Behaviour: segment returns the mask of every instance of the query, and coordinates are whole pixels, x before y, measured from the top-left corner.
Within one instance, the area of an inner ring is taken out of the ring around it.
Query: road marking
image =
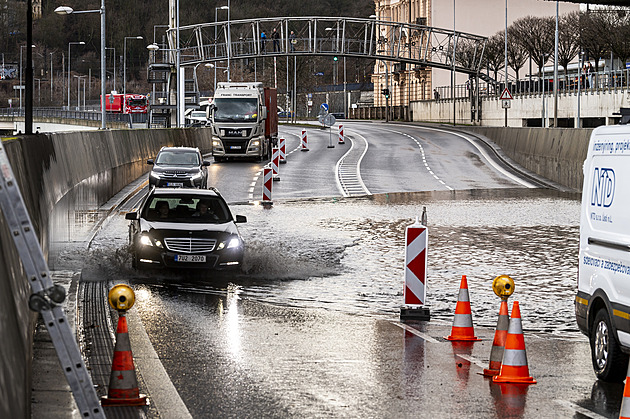
[[[485,369],[487,364],[482,363],[481,361],[470,355],[462,354],[455,354],[455,356],[459,357],[469,362],[478,366],[483,369]]]
[[[401,132],[393,130],[388,130],[390,131],[407,137],[411,139],[416,143],[419,148],[422,155],[422,160],[424,165],[426,169],[438,182],[444,186],[449,190],[453,190],[453,188],[449,186],[441,179],[434,173],[427,162],[425,153],[424,149],[422,145],[417,138],[406,133]]]
[[[457,136],[464,139],[476,148],[481,154],[488,163],[489,164],[502,174],[515,182],[520,184],[525,187],[530,188],[537,188],[537,186],[517,177],[514,175],[508,172],[490,158],[483,149],[478,146],[475,142],[466,136],[459,133],[447,130],[428,127],[423,126],[403,125],[402,124],[399,126],[411,127],[411,128],[431,130],[451,134]]]
[[[402,323],[395,321],[391,321],[391,323],[403,329],[428,342],[435,343],[439,343],[438,341],[427,334],[420,331],[414,328],[403,323]]]
[[[130,331],[129,336],[130,342],[133,348],[134,361],[141,373],[142,377],[150,391],[150,397],[151,401],[155,406],[161,417],[193,418],[169,377],[152,345],[138,313],[135,308],[127,312],[127,318],[129,321]]]
[[[607,416],[603,416],[591,411],[591,410],[587,409],[568,401],[556,399],[555,401],[556,403],[565,407],[580,414],[593,419],[607,419]]]
[[[362,139],[365,147],[361,149],[358,143],[356,143],[350,135],[346,136],[351,143],[351,147],[337,162],[335,169],[335,175],[338,189],[344,197],[360,195],[373,195],[365,185],[362,179],[360,171],[360,165],[364,156],[367,152],[369,146],[367,140],[355,131],[353,134]]]

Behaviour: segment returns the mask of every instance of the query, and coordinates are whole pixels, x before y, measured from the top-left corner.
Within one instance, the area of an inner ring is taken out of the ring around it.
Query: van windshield
[[[214,112],[214,118],[215,122],[255,122],[257,118],[257,98],[220,98],[214,101],[216,108]]]

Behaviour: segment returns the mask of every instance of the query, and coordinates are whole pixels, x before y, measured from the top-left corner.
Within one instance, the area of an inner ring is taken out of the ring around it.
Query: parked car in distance
[[[236,224],[247,222],[246,217],[238,215],[234,218],[226,202],[216,189],[152,188],[142,202],[137,211],[126,213],[126,219],[130,220],[129,233],[129,247],[132,254],[132,266],[136,268],[175,268],[217,270],[237,270],[241,268],[244,254],[244,245]]]
[[[202,110],[193,110],[185,116],[185,123],[187,127],[204,127],[208,125],[208,120],[206,115],[206,111]]]
[[[186,147],[163,147],[156,156],[155,160],[151,159],[147,160],[147,164],[154,166],[149,174],[149,185],[160,187],[182,187],[207,188],[207,167],[211,163],[208,161],[204,161],[201,153],[198,148]]]

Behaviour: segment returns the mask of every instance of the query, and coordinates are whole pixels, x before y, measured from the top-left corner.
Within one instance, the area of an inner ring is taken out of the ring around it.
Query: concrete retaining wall
[[[28,136],[3,140],[2,145],[8,155],[44,252],[48,256],[49,241],[57,233],[49,230],[55,226],[49,219],[57,203],[77,188],[81,189],[82,208],[98,208],[131,181],[136,179],[150,169],[145,160],[155,156],[160,147],[168,145],[197,146],[204,152],[210,151],[211,144],[210,131],[206,129],[166,129],[162,130],[136,130],[90,131]],[[0,417],[30,417],[31,366],[34,329],[37,315],[28,309],[30,286],[23,272],[4,217],[0,215],[0,338],[3,342],[0,348]]]
[[[583,179],[583,163],[586,157],[588,145],[592,129],[551,128],[547,129],[535,128],[475,127],[465,127],[466,130],[485,136],[497,144],[512,159],[529,170],[577,191],[581,191]]]

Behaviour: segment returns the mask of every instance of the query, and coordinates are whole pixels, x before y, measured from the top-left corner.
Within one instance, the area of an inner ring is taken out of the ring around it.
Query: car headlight
[[[251,142],[250,145],[256,147],[260,145],[260,140],[255,140]]]
[[[140,244],[142,244],[144,246],[153,246],[153,244],[149,236],[145,235],[142,235],[140,238]]]
[[[148,246],[151,247],[155,246],[159,248],[163,248],[161,241],[157,240],[153,241],[148,235],[141,235],[140,238],[140,244],[144,246]]]
[[[213,147],[219,147],[221,146],[221,142],[218,140],[213,140]]]
[[[194,180],[196,180],[202,178],[202,174],[203,173],[199,172],[194,174],[190,177]]]
[[[217,246],[217,250],[221,250],[225,248],[229,249],[232,248],[237,248],[241,246],[241,242],[240,238],[236,237],[233,237],[221,243]]]
[[[149,176],[153,178],[158,179],[160,178],[159,174],[155,173],[156,172],[151,171],[149,175]]]

